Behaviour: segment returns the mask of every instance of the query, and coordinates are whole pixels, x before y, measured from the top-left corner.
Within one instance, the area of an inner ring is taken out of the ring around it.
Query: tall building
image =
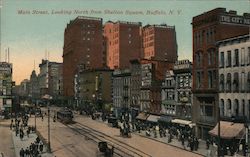
[[[6,112],[11,112],[12,110],[12,64],[10,63],[4,62],[0,62],[0,113],[5,111]]]
[[[106,64],[105,52],[104,49],[102,31],[102,18],[96,18],[79,16],[68,24],[65,30],[64,35],[63,59],[63,91],[65,96],[74,97],[74,77],[77,72],[78,66],[82,66],[83,69],[90,69],[101,68],[105,66]]]
[[[110,69],[114,69],[121,68],[119,69],[128,68],[130,65],[130,60],[139,58],[141,54],[141,23],[139,22],[126,22],[122,21],[114,22],[108,21],[110,22],[105,23],[104,28],[104,36],[106,41],[107,65]]]
[[[39,81],[38,75],[36,74],[35,70],[33,70],[31,75],[30,78],[29,92],[32,98],[36,99],[40,98],[40,94]]]
[[[220,115],[222,118],[225,117],[229,120],[233,118],[236,119],[245,118],[243,119],[249,121],[250,117],[250,42],[249,35],[243,35],[245,36],[240,36],[223,40],[219,42],[219,93]]]
[[[204,139],[208,137],[208,132],[216,123],[218,115],[218,101],[219,103],[218,94],[218,61],[218,49],[215,43],[221,40],[249,33],[250,17],[248,13],[244,13],[243,16],[237,15],[236,11],[232,11],[226,12],[226,8],[216,8],[216,9],[209,11],[197,16],[193,17],[192,23],[193,31],[193,88],[192,86],[193,94],[193,120],[196,124],[196,132],[197,136]]]
[[[177,62],[177,47],[176,34],[175,27],[173,26],[169,26],[165,24],[161,24],[163,25],[147,25],[143,27],[143,34],[142,32],[143,40],[143,56],[145,59],[149,59],[162,60],[175,63],[176,60]]]
[[[40,72],[38,76],[39,80],[40,97],[46,94],[49,94],[54,99],[60,98],[58,97],[62,95],[62,85],[63,87],[62,80],[62,63],[52,62],[51,62],[48,60],[42,60],[42,62],[43,63],[39,64]]]

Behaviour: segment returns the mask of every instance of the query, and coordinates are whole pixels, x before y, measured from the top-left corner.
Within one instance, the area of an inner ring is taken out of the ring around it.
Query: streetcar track
[[[94,129],[87,126],[78,122],[75,122],[75,124],[71,124],[72,127],[69,127],[74,130],[79,129],[77,131],[81,130],[87,133],[94,138],[98,139],[100,141],[96,141],[93,139],[96,143],[97,142],[103,141],[100,137],[104,139],[110,143],[114,145],[116,145],[115,150],[119,149],[119,151],[120,151],[130,156],[136,156],[134,155],[141,157],[150,157],[152,156],[148,154],[132,146],[131,146],[124,142],[112,137]],[[128,152],[121,150],[122,149],[124,149],[128,151]],[[81,134],[85,136],[84,134],[80,133]],[[120,156],[122,155],[117,154]],[[75,128],[71,128],[74,127],[76,127]],[[127,153],[130,152],[132,153]],[[69,126],[68,124],[67,126]]]

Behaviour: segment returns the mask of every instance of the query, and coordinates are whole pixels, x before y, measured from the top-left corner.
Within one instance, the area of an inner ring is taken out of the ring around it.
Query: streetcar
[[[64,109],[57,112],[57,119],[63,123],[68,124],[68,123],[72,123],[73,121],[73,112],[71,110],[67,109]]]

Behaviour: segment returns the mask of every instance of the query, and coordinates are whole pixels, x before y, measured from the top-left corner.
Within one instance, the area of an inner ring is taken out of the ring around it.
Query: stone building
[[[250,42],[249,35],[243,35],[245,36],[240,36],[219,41],[218,45],[219,47],[219,93],[220,115],[221,117],[234,118],[243,118],[243,116],[245,120],[250,120]]]

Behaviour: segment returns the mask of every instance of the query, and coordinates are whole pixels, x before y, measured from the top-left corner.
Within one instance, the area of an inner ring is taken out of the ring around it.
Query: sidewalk
[[[141,131],[139,134],[138,131],[137,131],[133,132],[133,133],[141,136],[147,138],[163,143],[176,147],[180,148],[187,151],[191,152],[190,147],[187,147],[188,142],[186,140],[185,143],[185,149],[181,143],[181,141],[178,141],[178,138],[177,140],[175,136],[172,140],[172,142],[168,143],[168,139],[166,138],[169,136],[164,137],[160,137],[158,132],[156,139],[155,137],[154,139],[154,136],[152,132],[151,135],[152,136],[146,136],[146,132],[145,131]],[[206,148],[206,142],[202,140],[199,140],[199,147],[197,151],[192,151],[192,152],[200,155],[207,156],[208,150]],[[215,156],[216,152],[216,148],[214,146],[210,145],[211,155],[209,156]]]
[[[10,129],[12,136],[13,144],[15,149],[15,153],[16,157],[20,157],[20,155],[19,154],[22,147],[25,151],[25,149],[30,146],[30,144],[35,142],[36,138],[38,137],[36,133],[30,133],[28,138],[27,136],[26,131],[26,129],[24,130],[25,134],[22,140],[21,141],[20,137],[18,133],[17,137],[13,128],[11,131]],[[47,148],[45,143],[43,140],[44,145],[43,152],[38,154],[40,155],[38,156],[45,157],[53,157],[53,154],[47,152]]]

